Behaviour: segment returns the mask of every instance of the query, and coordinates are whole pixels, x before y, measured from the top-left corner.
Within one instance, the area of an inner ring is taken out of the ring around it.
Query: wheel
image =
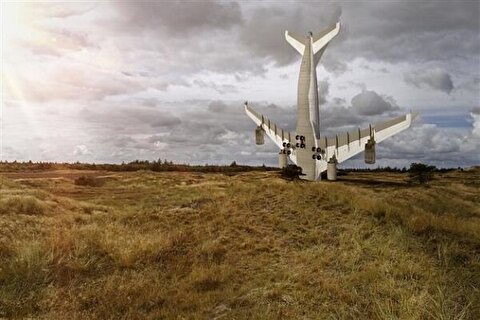
[[[305,148],[305,144],[303,142],[300,146],[300,148]]]
[[[317,151],[319,153],[321,153],[322,149],[321,148],[317,148],[316,152]]]
[[[291,151],[289,149],[287,152],[287,155],[290,155],[291,153]]]
[[[321,156],[319,155],[318,154],[316,158],[318,159],[316,160],[321,160]]]
[[[287,148],[291,148],[291,144],[289,143],[287,143],[286,146]]]
[[[298,143],[296,143],[296,147],[300,147],[300,144]]]
[[[312,152],[315,152],[316,148],[314,147],[312,147]]]
[[[312,159],[316,159],[316,155],[314,153],[312,156]]]
[[[300,136],[300,140],[303,141],[305,140],[305,137],[304,136]]]
[[[297,134],[295,137],[296,140],[299,140],[300,138],[299,134],[298,136]]]
[[[284,141],[282,145],[283,145],[284,148],[286,145],[286,143]]]

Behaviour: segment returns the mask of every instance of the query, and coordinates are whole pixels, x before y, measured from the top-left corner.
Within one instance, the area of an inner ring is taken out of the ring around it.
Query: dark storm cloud
[[[266,65],[272,61],[279,65],[289,64],[299,56],[285,43],[283,35],[286,27],[306,35],[309,30],[321,30],[337,19],[341,13],[340,7],[331,4],[322,6],[314,5],[318,10],[313,16],[310,9],[299,5],[292,9],[288,6],[264,7],[260,4],[242,3],[242,8],[236,2],[209,2],[168,2],[150,3],[122,2],[114,5],[119,17],[115,19],[97,21],[101,25],[118,30],[114,37],[122,36],[123,40],[119,45],[126,51],[133,51],[137,47],[152,50],[156,54],[154,67],[160,71],[165,65],[184,76],[194,73],[207,70],[220,73],[234,73],[237,77],[246,79],[251,75],[264,74],[267,70]],[[342,68],[339,62],[334,62],[332,68]],[[221,92],[225,89],[208,85]],[[136,59],[145,61],[149,63],[149,59]]]
[[[343,20],[348,29],[348,41],[342,42],[338,49],[343,54],[351,54],[362,56],[368,59],[377,59],[389,61],[429,61],[433,59],[447,61],[451,58],[478,55],[480,51],[479,35],[480,23],[478,16],[480,5],[477,1],[453,2],[423,1],[421,2],[380,2],[373,6],[367,6],[363,4],[348,4],[348,10],[344,10]],[[350,49],[347,53],[341,49]]]
[[[298,53],[285,42],[284,35],[285,29],[306,36],[308,31],[319,32],[337,20],[341,14],[341,10],[339,6],[334,4],[315,4],[311,3],[307,5],[301,4],[294,6],[288,4],[270,7],[261,6],[251,10],[244,27],[240,33],[240,39],[244,46],[246,46],[253,55],[264,58],[270,58],[280,65],[288,64],[294,61],[298,57]]]
[[[123,1],[115,4],[116,7],[125,20],[126,25],[131,28],[142,30],[154,28],[165,28],[168,32],[178,36],[186,32],[198,32],[199,30],[218,29],[227,29],[242,22],[242,14],[239,4],[235,2],[227,2],[205,1],[198,2],[186,1],[167,1],[153,2]]]
[[[391,2],[383,1],[368,6],[364,3],[342,2],[335,4],[302,3],[295,6],[288,5],[269,8],[257,7],[247,19],[247,27],[242,29],[240,37],[244,45],[251,48],[252,53],[260,57],[272,57],[279,65],[291,63],[297,55],[293,50],[287,50],[283,35],[285,28],[305,35],[308,30],[316,32],[321,30],[330,23],[340,19],[342,23],[342,30],[326,52],[321,62],[329,71],[344,72],[347,68],[344,61],[349,61],[353,58],[362,57],[371,61],[401,62],[406,61],[419,62],[436,60],[448,63],[452,58],[471,59],[478,61],[480,53],[480,22],[479,16],[480,5],[478,1],[452,2],[425,1],[419,2]]]
[[[270,61],[282,66],[293,62],[300,57],[284,40],[284,31],[288,30],[307,35],[308,31],[318,32],[334,22],[341,20],[343,26],[340,34],[329,46],[321,62],[329,72],[342,73],[348,69],[347,63],[354,58],[361,57],[371,61],[410,62],[436,61],[446,63],[453,59],[472,59],[480,64],[479,3],[475,1],[455,2],[379,2],[369,6],[364,3],[340,2],[336,4],[304,2],[281,4],[272,3],[224,2],[216,1],[188,2],[179,1],[145,2],[124,1],[110,4],[117,14],[95,19],[93,23],[111,33],[105,40],[112,42],[130,58],[125,64],[136,71],[152,70],[154,74],[172,73],[168,81],[174,82],[181,78],[205,70],[222,73],[236,73],[240,76],[264,74]],[[84,34],[71,32],[68,37],[75,47],[83,41],[92,41]]]
[[[436,90],[442,91],[448,94],[454,89],[454,85],[452,80],[450,74],[443,70],[439,68],[432,68],[434,69],[419,70],[409,74],[405,74],[404,78],[405,82],[414,86],[419,87],[427,87]]]
[[[345,126],[358,125],[362,123],[363,119],[356,114],[352,109],[346,106],[341,105],[337,105],[322,109],[320,113],[320,123],[322,127],[322,130],[326,130],[330,133],[340,133],[335,129]]]
[[[206,2],[172,2],[146,3],[122,2],[114,5],[118,14],[118,19],[98,22],[120,31],[115,36],[121,35],[123,50],[130,51],[137,47],[152,50],[157,56],[141,60],[151,66],[154,60],[159,73],[168,66],[183,76],[206,70],[222,73],[233,73],[240,77],[265,73],[269,62],[279,65],[288,65],[301,57],[285,42],[283,31],[287,30],[306,35],[308,31],[319,32],[338,19],[343,23],[340,35],[333,40],[320,63],[329,71],[339,74],[348,70],[348,62],[355,58],[363,58],[373,61],[404,62],[420,62],[436,60],[440,63],[450,63],[451,59],[465,59],[480,62],[480,41],[478,15],[479,6],[477,2],[450,3],[446,2],[423,2],[419,3],[381,2],[370,5],[349,2],[329,3],[290,3],[286,4],[244,3],[210,1]],[[171,48],[182,48],[179,52]]]
[[[398,109],[391,100],[381,96],[374,91],[363,90],[363,91],[352,98],[352,109],[360,115],[379,115],[384,113],[388,111],[392,111]]]

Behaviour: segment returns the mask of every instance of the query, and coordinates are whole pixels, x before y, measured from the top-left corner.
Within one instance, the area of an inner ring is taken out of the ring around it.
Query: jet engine
[[[376,161],[375,145],[376,143],[373,137],[371,137],[368,141],[365,146],[365,163],[370,164],[374,164]]]
[[[260,126],[258,126],[255,131],[255,137],[257,146],[258,145],[263,145],[264,143],[264,135],[265,133],[262,127]]]
[[[282,150],[279,153],[279,168],[283,168],[287,167],[288,163],[288,160],[287,153]]]

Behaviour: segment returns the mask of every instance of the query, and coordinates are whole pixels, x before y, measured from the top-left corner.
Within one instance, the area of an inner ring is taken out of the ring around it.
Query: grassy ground
[[[83,172],[99,182],[88,186],[74,184],[78,172],[47,175],[0,175],[0,318],[93,319],[353,319],[480,319],[480,171],[439,173],[428,186],[408,185],[406,174],[350,173],[337,182],[314,183],[282,180],[276,172],[254,172],[231,175],[198,173],[108,172]]]

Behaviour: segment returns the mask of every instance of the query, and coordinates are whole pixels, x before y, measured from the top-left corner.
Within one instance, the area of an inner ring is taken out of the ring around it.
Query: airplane
[[[316,67],[328,44],[340,32],[340,23],[337,23],[314,36],[311,31],[305,38],[285,30],[286,41],[303,57],[301,63],[298,84],[296,132],[289,132],[282,129],[265,116],[257,112],[245,101],[245,112],[257,126],[255,133],[256,145],[263,145],[265,133],[280,149],[279,156],[279,165],[282,169],[287,166],[288,160],[302,169],[301,179],[312,181],[320,181],[322,172],[327,171],[327,180],[336,180],[337,170],[337,164],[345,161],[365,150],[365,161],[368,165],[376,162],[375,145],[380,142],[410,127],[412,121],[416,114],[411,112],[402,116],[383,122],[375,124],[370,124],[367,128],[355,130],[329,137],[320,135],[318,88],[317,84]]]

